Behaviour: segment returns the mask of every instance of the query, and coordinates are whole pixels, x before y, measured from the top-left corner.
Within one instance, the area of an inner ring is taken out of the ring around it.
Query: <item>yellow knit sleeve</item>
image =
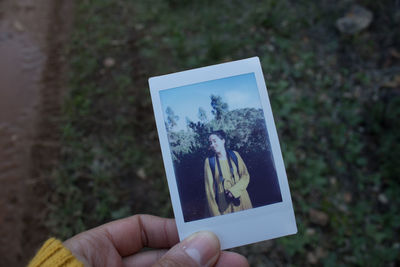
[[[63,246],[62,242],[54,238],[49,238],[40,249],[35,256],[31,261],[28,266],[31,267],[42,266],[40,267],[51,266],[60,266],[71,267],[80,266],[78,267],[85,266],[81,262],[77,260],[69,250]]]

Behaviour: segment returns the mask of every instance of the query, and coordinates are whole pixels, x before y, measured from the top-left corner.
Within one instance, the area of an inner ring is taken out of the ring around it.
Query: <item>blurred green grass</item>
[[[162,0],[132,1],[86,0],[76,2],[75,24],[68,52],[70,92],[64,104],[62,131],[62,161],[55,174],[50,225],[56,235],[66,238],[83,230],[111,220],[137,213],[150,213],[161,216],[172,216],[172,214],[147,83],[147,77],[258,55],[261,59],[287,170],[299,231],[297,235],[234,249],[245,254],[255,266],[305,265],[316,264],[327,266],[350,265],[381,266],[392,265],[399,262],[400,190],[398,179],[400,175],[400,108],[399,82],[400,62],[395,52],[400,46],[400,32],[394,30],[400,21],[399,8],[397,1],[356,1],[374,12],[374,20],[369,28],[355,35],[342,35],[335,27],[335,21],[351,7],[352,1],[278,1],[274,0],[254,1]],[[322,212],[328,219],[326,224],[316,221],[313,211]]]

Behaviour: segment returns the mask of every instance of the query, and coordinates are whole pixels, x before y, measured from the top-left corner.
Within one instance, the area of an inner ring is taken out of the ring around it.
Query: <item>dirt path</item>
[[[47,238],[48,232],[43,223],[46,219],[47,210],[46,206],[48,190],[46,185],[52,168],[57,161],[59,133],[58,124],[62,95],[65,91],[62,74],[65,69],[62,63],[62,51],[72,19],[72,1],[32,0],[0,0],[0,185],[0,262],[0,266],[23,266],[32,255],[43,240]]]

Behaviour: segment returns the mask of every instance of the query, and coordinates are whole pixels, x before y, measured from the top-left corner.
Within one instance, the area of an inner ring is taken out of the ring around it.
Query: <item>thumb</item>
[[[154,266],[158,267],[181,266],[213,266],[216,262],[220,254],[220,244],[218,239],[214,233],[210,232],[204,231],[202,232],[198,232],[190,236],[170,249]]]

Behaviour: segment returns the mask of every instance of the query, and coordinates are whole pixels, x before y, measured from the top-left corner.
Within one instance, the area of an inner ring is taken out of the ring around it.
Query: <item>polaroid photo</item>
[[[297,233],[297,229],[288,182],[276,129],[259,58],[254,57],[247,59],[149,78],[149,82],[156,122],[174,213],[179,234],[181,240],[200,230],[212,231],[219,237],[222,249],[225,249]]]

